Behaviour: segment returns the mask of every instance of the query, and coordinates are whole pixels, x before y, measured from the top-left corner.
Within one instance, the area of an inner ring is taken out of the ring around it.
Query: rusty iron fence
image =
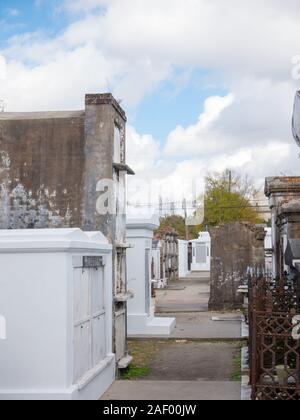
[[[250,355],[250,378],[253,400],[300,400],[300,282],[298,276],[292,277],[285,276],[281,279],[275,280],[263,277],[249,279],[249,319],[250,335],[249,339]]]

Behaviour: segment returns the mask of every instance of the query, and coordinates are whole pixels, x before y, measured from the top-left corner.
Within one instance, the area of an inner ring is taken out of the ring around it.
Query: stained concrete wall
[[[84,165],[84,112],[75,112],[73,113],[46,113],[10,114],[0,113],[0,229],[9,229],[78,227],[82,227],[82,200]]]
[[[155,236],[155,241],[160,241],[161,249],[161,275],[163,279],[170,280],[178,280],[179,275],[178,254],[178,235],[174,228],[163,228],[156,231]]]
[[[284,255],[289,239],[300,239],[300,177],[271,177],[266,178],[265,189],[265,193],[269,200],[272,217],[272,231],[273,255],[273,273],[274,277],[281,276],[284,272],[289,270],[284,261]]]
[[[126,215],[124,210],[126,202],[125,187],[126,170],[117,172],[113,166],[115,128],[120,129],[122,162],[125,165],[125,137],[126,115],[110,93],[98,95],[86,95],[85,110],[73,112],[15,113],[0,113],[0,229],[72,228],[77,226],[85,231],[101,231],[113,245],[124,245],[126,241]],[[113,212],[101,215],[97,210],[97,200],[104,191],[97,191],[98,182],[104,179],[111,180],[114,185]],[[123,285],[120,285],[119,290],[123,291]]]
[[[22,113],[0,113],[0,229],[57,228],[79,227],[86,231],[101,231],[112,242],[124,243],[126,236],[126,214],[117,215],[117,203],[114,215],[101,215],[96,210],[96,204],[100,194],[97,190],[97,184],[101,179],[119,180],[124,178],[124,186],[126,172],[116,174],[113,168],[114,140],[114,131],[117,124],[122,134],[123,150],[122,155],[125,160],[125,133],[126,117],[124,112],[110,94],[86,95],[86,106],[84,111],[70,112]],[[116,228],[117,217],[121,217],[118,232]]]
[[[264,246],[265,232],[264,227],[256,226],[244,223],[235,223],[214,228],[210,230],[212,242],[211,279],[211,285],[209,306],[210,310],[234,310],[242,307],[243,297],[237,291],[241,283],[246,280],[249,269],[257,269],[263,271],[265,266],[265,255]]]

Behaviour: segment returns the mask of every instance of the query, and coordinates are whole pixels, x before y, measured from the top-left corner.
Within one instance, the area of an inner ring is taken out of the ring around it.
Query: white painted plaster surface
[[[132,246],[127,251],[127,268],[128,288],[134,292],[134,298],[128,302],[128,334],[131,336],[146,335],[170,335],[174,328],[176,322],[174,318],[156,318],[153,316],[154,310],[151,295],[151,270],[150,257],[152,248],[153,232],[158,226],[158,221],[151,219],[127,219],[127,241]]]
[[[210,272],[211,268],[211,238],[209,232],[200,232],[197,240],[192,241],[193,253],[193,257],[191,269],[192,272]],[[204,258],[199,261],[199,255],[203,256],[202,255],[203,253]]]
[[[85,233],[78,229],[51,229],[47,230],[0,231],[0,264],[1,268],[0,285],[0,313],[6,320],[7,340],[0,340],[0,400],[11,399],[36,400],[41,399],[94,400],[99,398],[113,382],[115,378],[115,357],[112,352],[112,278],[111,247],[103,236]],[[75,327],[74,323],[75,305],[74,291],[75,287],[74,271],[79,270],[84,256],[101,256],[105,259],[104,274],[104,299],[106,303],[105,328],[94,331],[106,344],[105,353],[102,360],[87,370],[80,379],[75,379],[74,364],[75,357],[83,357],[74,343]]]

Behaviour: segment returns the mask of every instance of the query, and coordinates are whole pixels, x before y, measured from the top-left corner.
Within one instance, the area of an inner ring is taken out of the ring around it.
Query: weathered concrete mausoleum
[[[0,113],[0,229],[36,229],[59,228],[79,228],[85,231],[101,231],[113,246],[114,345],[117,361],[122,368],[131,360],[127,357],[126,336],[126,307],[128,298],[126,276],[126,193],[125,189],[126,175],[134,173],[126,164],[126,114],[111,94],[88,94],[85,99],[85,109],[80,111],[29,113]]]

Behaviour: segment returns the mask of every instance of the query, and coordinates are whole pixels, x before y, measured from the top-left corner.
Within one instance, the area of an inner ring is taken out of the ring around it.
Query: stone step
[[[141,381],[116,381],[113,385],[102,398],[102,400],[111,401],[115,400],[128,401],[132,400],[133,395],[135,400],[177,401],[183,400],[190,401],[228,400],[233,401],[241,399],[241,386],[240,382],[220,381],[209,381],[205,380],[197,381]]]
[[[186,278],[189,279],[203,278],[210,279],[210,272],[204,272],[200,271],[198,272],[192,272],[187,275]]]

